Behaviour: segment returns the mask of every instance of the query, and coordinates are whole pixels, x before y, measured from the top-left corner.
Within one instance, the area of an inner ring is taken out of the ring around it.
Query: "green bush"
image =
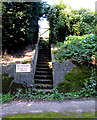
[[[80,64],[84,63],[88,63],[92,60],[92,56],[95,55],[96,51],[97,53],[97,49],[96,45],[97,43],[96,39],[97,41],[97,36],[96,36],[93,34],[88,34],[90,35],[76,36],[68,36],[64,42],[65,43],[57,43],[56,46],[58,49],[59,50],[54,51],[55,56],[55,60],[59,61],[57,62],[62,62],[62,61],[70,59],[77,60]]]
[[[19,88],[16,94],[15,93],[15,97],[20,98],[29,98],[29,100],[34,99],[42,99],[55,100],[64,100],[65,99],[65,95],[64,97],[63,93],[59,93],[57,89],[53,89],[53,92],[52,93],[40,92],[34,89],[30,88],[29,88],[24,91],[22,91],[24,90]]]
[[[59,41],[61,42],[64,41],[65,37],[69,35],[81,35],[93,33],[94,35],[95,31],[95,12],[93,12],[88,9],[86,9],[82,8],[78,10],[74,10],[68,5],[61,1],[59,4],[54,5],[50,7],[50,6],[48,7],[45,13],[46,13],[47,19],[49,21],[50,29],[50,41],[53,43],[55,43]]]
[[[5,102],[14,98],[14,96],[12,94],[8,93],[6,94],[2,94],[4,95],[0,94],[0,102]]]
[[[2,84],[2,92],[3,94],[11,92],[12,93],[13,93],[17,92],[17,88],[21,88],[24,89],[23,85],[21,84],[20,84],[13,82],[14,78],[15,77],[9,77],[9,74],[7,73],[3,73],[1,74]]]

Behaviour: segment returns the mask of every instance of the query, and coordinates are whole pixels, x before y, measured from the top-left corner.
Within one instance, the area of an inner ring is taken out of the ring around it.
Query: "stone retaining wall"
[[[14,78],[13,82],[17,83],[22,84],[26,87],[27,86],[32,86],[32,71],[28,73],[29,72],[25,73],[27,72],[20,73],[16,73],[16,63],[14,63],[6,66],[2,66],[2,73],[8,73],[9,75],[9,77],[14,77]]]
[[[23,84],[23,86],[27,87],[31,86],[34,87],[34,76],[36,68],[36,65],[38,53],[38,44],[36,44],[36,46],[34,56],[32,56],[31,68],[31,72],[16,72],[16,63],[12,63],[8,65],[5,66],[4,64],[2,67],[2,73],[8,73],[9,75],[9,77],[14,77],[14,80],[11,82],[20,83],[18,84]]]
[[[52,63],[53,77],[53,87],[56,88],[60,82],[64,81],[64,77],[67,73],[71,71],[74,66],[75,68],[75,66],[72,62],[68,61],[65,61],[61,63],[59,63],[56,61],[54,61],[54,55],[52,53],[53,46],[51,44],[51,51]]]

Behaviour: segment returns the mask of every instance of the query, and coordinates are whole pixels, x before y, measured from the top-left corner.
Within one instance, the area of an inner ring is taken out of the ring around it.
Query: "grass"
[[[56,119],[55,120],[59,118],[91,118],[95,118],[95,113],[87,113],[89,112],[81,113],[76,113],[64,111],[64,113],[58,113],[52,112],[38,113],[34,113],[30,114],[32,113],[21,114],[9,115],[3,116],[3,119],[2,120],[8,119],[6,120],[10,119],[11,120],[15,120],[15,118],[20,118],[18,119],[22,118],[20,119],[24,118],[22,119],[27,118],[55,118],[52,120]],[[67,119],[63,119],[65,120]]]

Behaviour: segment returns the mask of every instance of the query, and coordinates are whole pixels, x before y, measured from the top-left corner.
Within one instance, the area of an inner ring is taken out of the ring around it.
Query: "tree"
[[[4,34],[2,34],[3,52],[6,50],[9,52],[14,52],[14,51],[23,47],[26,45],[31,44],[35,44],[37,42],[38,34],[38,30],[39,26],[38,25],[38,21],[42,14],[42,4],[38,2],[23,2],[25,3],[19,2],[4,2],[2,7],[3,9],[2,8],[3,13],[2,18],[2,27],[3,25],[2,32]]]
[[[83,9],[83,8],[79,10],[73,10],[70,6],[66,5],[61,1],[58,5],[49,6],[46,10],[45,15],[46,16],[48,21],[49,21],[50,29],[50,41],[54,43],[58,41],[61,42],[59,41],[64,41],[65,37],[69,35],[82,35],[86,34],[95,33],[95,13],[90,11],[91,10],[85,9]]]

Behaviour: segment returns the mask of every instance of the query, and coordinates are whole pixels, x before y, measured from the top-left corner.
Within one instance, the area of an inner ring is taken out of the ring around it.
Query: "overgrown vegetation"
[[[66,37],[65,41],[63,42],[57,42],[57,44],[55,46],[56,50],[53,51],[53,52],[55,56],[55,60],[59,62],[62,62],[66,60],[70,60],[74,62],[75,63],[77,63],[75,68],[72,69],[72,71],[66,74],[63,82],[59,83],[59,84],[58,88],[60,92],[64,92],[65,94],[66,95],[71,98],[73,97],[76,98],[84,97],[97,96],[96,86],[97,78],[97,69],[96,71],[95,67],[91,66],[91,64],[96,65],[97,65],[96,59],[97,49],[96,45],[97,43],[97,36],[93,34],[88,34],[90,35],[76,36],[70,36]]]
[[[59,83],[58,90],[61,92],[65,93],[65,95],[69,98],[75,98],[90,97],[94,97],[92,96],[96,97],[97,95],[97,89],[96,91],[97,87],[96,89],[97,85],[96,87],[97,83],[96,85],[97,81],[97,78],[96,73],[97,75],[97,70],[95,69],[91,69],[83,67],[79,69],[78,65],[77,68],[73,68],[72,71],[66,74],[65,79],[63,82]]]
[[[39,2],[5,2],[3,3],[2,4],[2,34],[2,41],[3,47],[2,45],[3,50],[3,54],[6,51],[10,53],[14,52],[19,49],[24,48],[24,46],[31,44],[35,44],[37,43],[38,33],[39,26],[38,25],[38,21],[39,19],[42,15],[42,4]]]
[[[18,4],[14,2],[4,2],[2,12],[3,10],[2,18],[2,22],[3,30],[2,28],[3,38],[3,51],[4,53],[7,49],[8,52],[13,52],[17,49],[17,45],[19,49],[20,48],[23,47],[28,44],[34,44],[37,42],[38,32],[38,27],[39,29],[38,23],[39,17],[41,17],[44,13],[47,18],[49,22],[50,28],[50,42],[52,43],[56,43],[55,47],[58,49],[53,51],[53,52],[55,56],[55,60],[59,62],[62,62],[66,60],[72,60],[76,61],[82,65],[87,63],[89,67],[90,63],[94,60],[94,64],[97,58],[97,37],[95,34],[94,36],[95,28],[95,13],[85,9],[76,10],[72,10],[71,8],[66,6],[64,3],[60,2],[60,4],[52,6],[48,6],[44,7],[44,11],[43,12],[42,9],[42,4],[33,2],[31,3],[23,3],[19,2]],[[93,69],[93,72],[91,68],[84,68],[84,66],[81,70],[78,66],[70,72],[65,76],[65,81],[59,84],[58,89],[54,89],[52,93],[39,92],[35,90],[32,88],[23,89],[23,88],[20,84],[20,86],[13,83],[13,87],[9,87],[11,83],[14,78],[5,73],[2,74],[2,78],[3,95],[0,94],[0,98],[2,95],[2,101],[4,102],[13,98],[21,98],[36,99],[36,98],[40,99],[59,100],[63,100],[67,98],[77,98],[86,97],[97,96],[96,85],[97,79],[96,74],[97,74],[97,71]],[[44,40],[44,46],[41,47],[49,47],[47,43]],[[24,63],[27,63],[31,61],[29,61],[24,61]],[[11,91],[11,89],[15,89],[15,92]],[[96,72],[94,75],[94,71]],[[18,88],[16,91],[16,87]]]
[[[1,95],[0,93],[0,97],[2,97],[0,100],[0,102],[5,102],[11,99],[16,98],[21,98],[19,99],[24,98],[26,98],[28,100],[38,99],[53,100],[60,100],[71,99],[75,98],[75,99],[79,98],[88,97],[97,97],[96,84],[96,77],[93,76],[91,77],[90,78],[85,80],[84,85],[81,90],[71,91],[72,92],[68,91],[68,92],[61,91],[58,89],[53,89],[53,92],[52,93],[40,92],[32,88],[28,88],[24,90],[25,89],[19,88],[16,90],[18,91],[13,94],[8,93],[6,94]],[[62,90],[62,87],[61,88]]]
[[[0,76],[0,77],[2,80],[2,93],[6,93],[9,92],[11,83],[14,79],[14,77],[10,77],[9,74],[5,73],[2,73]]]
[[[77,66],[73,68],[70,72],[66,74],[63,82],[59,83],[58,88],[60,92],[64,92],[65,93],[75,91],[81,90],[84,86],[84,84],[87,78],[88,80],[91,76],[91,69],[86,68],[88,67],[82,66]]]
[[[11,76],[7,73],[2,73],[0,76],[0,77],[2,81],[2,95],[5,94],[7,95],[4,95],[9,97],[11,94],[15,94],[17,92],[17,88],[20,88],[24,90],[25,88],[22,84],[18,83],[16,83],[13,81],[14,79],[15,78]],[[6,96],[6,98],[7,98],[7,97]]]
[[[71,35],[76,35],[78,36],[86,34],[95,33],[95,12],[90,11],[89,9],[85,9],[83,8],[78,10],[74,10],[69,6],[66,4],[61,0],[61,2],[59,4],[47,7],[45,10],[45,15],[47,18],[49,22],[50,28],[50,39],[51,43],[55,43],[59,41],[59,42],[64,41],[65,37]]]
[[[81,64],[84,63],[86,64],[87,63],[89,64],[92,59],[95,59],[97,56],[96,57],[97,49],[97,45],[96,47],[97,42],[96,39],[97,41],[97,36],[93,34],[88,34],[90,35],[76,36],[70,36],[66,37],[66,40],[62,43],[63,42],[58,42],[55,47],[57,47],[57,50],[54,51],[55,56],[55,60],[60,61],[58,62],[63,62],[65,60],[69,60],[71,59],[76,61]]]
[[[0,102],[5,102],[10,100],[14,98],[15,96],[9,93],[5,94],[0,94]]]

